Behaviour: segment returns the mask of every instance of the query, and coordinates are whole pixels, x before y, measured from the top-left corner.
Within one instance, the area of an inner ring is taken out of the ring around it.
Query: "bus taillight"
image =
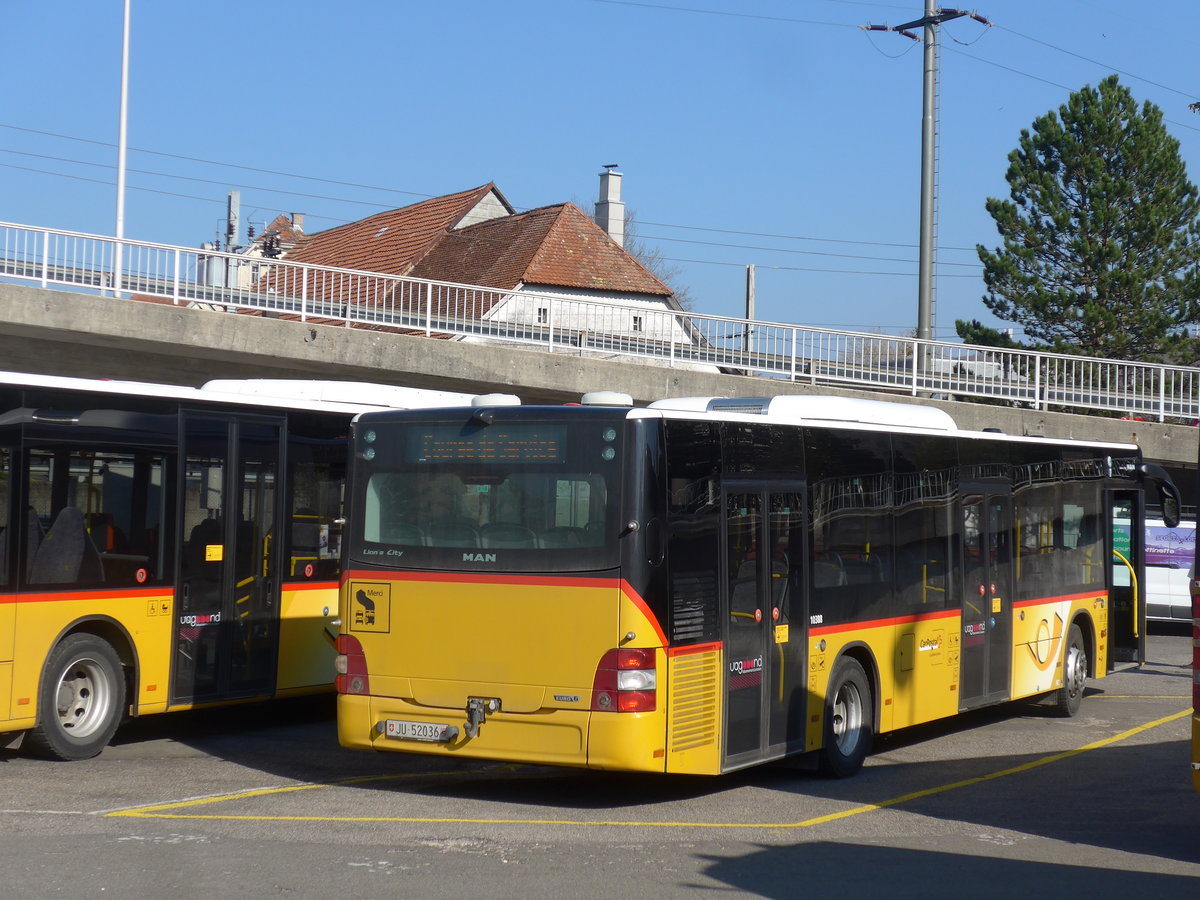
[[[369,694],[369,682],[365,655],[361,644],[357,638],[347,635],[338,635],[335,644],[337,654],[335,661],[336,676],[335,683],[337,692],[343,694]]]
[[[604,654],[597,667],[594,680],[591,707],[592,711],[623,712],[650,712],[656,709],[657,674],[654,649],[613,649]]]

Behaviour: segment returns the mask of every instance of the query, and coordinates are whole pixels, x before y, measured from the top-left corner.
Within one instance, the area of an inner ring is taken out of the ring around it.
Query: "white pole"
[[[130,20],[130,12],[131,0],[124,0],[124,9],[119,120],[117,181],[117,198],[115,232],[116,241],[114,249],[114,292],[116,297],[121,297],[122,263],[122,242],[124,235],[126,160],[126,151],[129,54]]]

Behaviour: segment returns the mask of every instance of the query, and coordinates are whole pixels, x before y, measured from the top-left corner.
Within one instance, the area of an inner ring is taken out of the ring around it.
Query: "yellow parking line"
[[[962,780],[855,807],[839,812],[794,822],[724,823],[714,822],[590,820],[582,821],[555,819],[359,816],[230,815],[174,812],[170,811],[236,800],[322,788],[376,782],[455,775],[460,773],[418,773],[384,776],[364,776],[332,782],[255,790],[110,812],[107,817],[224,820],[229,821],[327,822],[501,825],[541,825],[564,826],[729,829],[790,829],[810,827],[903,804],[915,800],[1021,773],[1117,743],[1154,728],[1191,715],[1192,709],[1185,710],[1143,724],[1106,738],[1022,764]]]
[[[1089,702],[1093,700],[1116,699],[1155,700],[1189,700],[1189,695],[1122,695],[1099,694],[1086,696]]]

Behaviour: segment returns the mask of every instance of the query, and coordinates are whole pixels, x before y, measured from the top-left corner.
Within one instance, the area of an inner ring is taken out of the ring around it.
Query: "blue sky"
[[[603,164],[619,163],[625,203],[636,212],[640,239],[660,250],[702,314],[741,315],[747,263],[756,265],[758,319],[906,334],[916,322],[922,47],[895,33],[864,32],[859,25],[905,23],[923,15],[923,2],[872,3],[855,0],[383,0],[182,3],[133,0],[125,236],[193,247],[222,231],[227,191],[240,189],[243,217],[260,224],[281,212],[304,212],[310,233],[400,206],[493,181],[518,209],[573,200],[591,213]],[[986,310],[975,244],[998,242],[984,199],[1008,194],[1004,174],[1021,130],[1083,86],[1116,71],[1138,100],[1159,105],[1195,182],[1200,178],[1200,116],[1187,109],[1200,95],[1200,3],[1175,0],[1146,5],[1110,0],[985,0],[974,8],[993,28],[962,18],[941,28],[940,137],[935,336],[951,338],[956,317],[1000,325]],[[114,234],[122,0],[7,0],[0,42],[0,77],[8,87],[0,113],[0,220],[108,235]]]

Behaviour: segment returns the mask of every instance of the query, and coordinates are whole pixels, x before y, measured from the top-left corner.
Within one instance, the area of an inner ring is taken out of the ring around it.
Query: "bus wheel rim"
[[[1081,648],[1071,644],[1067,650],[1067,658],[1065,664],[1065,677],[1068,694],[1073,697],[1082,691],[1086,675],[1086,659]]]
[[[834,700],[833,717],[833,730],[838,749],[844,754],[850,752],[857,743],[862,723],[862,701],[856,686],[852,683],[846,683],[839,688]]]
[[[65,734],[77,739],[85,739],[102,727],[107,720],[113,694],[112,685],[103,666],[92,658],[83,658],[75,661],[65,669],[59,681],[56,697],[56,711],[59,724]]]

